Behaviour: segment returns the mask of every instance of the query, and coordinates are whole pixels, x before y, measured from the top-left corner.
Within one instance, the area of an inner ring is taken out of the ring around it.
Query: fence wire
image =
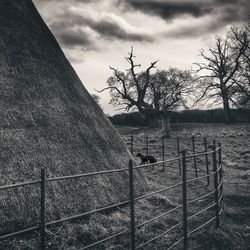
[[[215,207],[216,215],[201,225],[189,232],[186,229],[183,236],[166,249],[171,249],[183,241],[185,250],[187,249],[187,238],[216,219],[216,227],[218,227],[220,223],[220,219],[223,209],[223,181],[221,155],[221,144],[217,148],[213,140],[213,150],[207,151],[206,138],[204,139],[205,147],[205,152],[195,152],[195,139],[192,137],[193,147],[193,154],[189,154],[187,155],[185,150],[183,151],[180,150],[180,138],[177,138],[177,156],[170,159],[164,159],[164,139],[162,144],[163,148],[162,152],[163,156],[163,160],[155,163],[133,166],[132,161],[131,160],[128,168],[115,169],[68,176],[62,176],[45,179],[45,171],[42,170],[41,175],[41,179],[32,181],[2,186],[0,190],[5,190],[38,184],[41,183],[41,224],[37,225],[14,232],[0,235],[0,240],[20,235],[36,230],[40,230],[41,242],[41,249],[44,250],[46,245],[46,239],[45,235],[47,227],[80,218],[85,216],[123,206],[130,205],[131,211],[131,227],[126,230],[119,232],[81,248],[82,250],[91,248],[108,241],[116,237],[126,234],[130,234],[131,240],[131,250],[140,249],[149,244],[162,237],[176,228],[182,225],[187,228],[187,222],[195,217]],[[128,200],[113,204],[90,211],[72,216],[49,222],[45,222],[45,217],[46,213],[44,204],[45,202],[45,186],[46,182],[63,181],[63,180],[81,178],[92,176],[122,172],[126,172],[126,171],[130,173],[130,199]],[[170,163],[178,161],[180,173],[183,177],[182,181],[170,186],[138,196],[134,196],[133,183],[133,171],[159,165]],[[133,215],[134,203],[142,199],[146,199],[155,195],[172,189],[179,186],[183,186],[183,204],[178,205],[174,208],[135,226]],[[135,242],[135,230],[139,228],[155,221],[176,211],[182,207],[184,211],[183,221],[179,222],[165,231],[136,247]],[[195,166],[197,166],[197,157],[206,156],[206,166],[208,166],[208,156],[213,155],[213,169],[211,173],[207,170],[207,174],[198,177],[198,173],[195,167],[196,177],[186,180],[186,163],[191,157],[195,162]],[[206,178],[209,185],[209,177],[214,176],[214,190],[204,195],[191,200],[187,200],[187,184]],[[186,209],[188,205],[210,196],[215,194],[215,199],[214,203],[188,217]],[[133,151],[136,144],[131,144],[135,142],[135,136],[130,141],[130,147]],[[149,152],[149,139],[154,137],[147,137],[146,141],[147,153]]]

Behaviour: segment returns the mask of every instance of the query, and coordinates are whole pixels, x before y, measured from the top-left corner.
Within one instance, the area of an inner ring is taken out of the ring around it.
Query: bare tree
[[[139,64],[135,64],[134,61],[135,56],[133,52],[133,48],[132,47],[128,57],[124,57],[129,64],[130,68],[126,70],[126,73],[123,72],[110,66],[110,68],[113,72],[113,74],[107,81],[108,87],[105,88],[97,92],[102,92],[106,90],[110,90],[111,99],[110,103],[111,103],[115,106],[121,107],[118,109],[124,109],[125,111],[129,111],[133,108],[136,107],[140,113],[141,113],[147,117],[147,113],[152,107],[146,102],[147,92],[150,85],[150,77],[151,70],[155,68],[156,61],[151,63],[151,64],[145,71],[138,73],[135,72],[135,69],[142,66]]]
[[[225,39],[217,36],[215,39],[216,40],[214,48],[209,48],[209,55],[205,54],[204,50],[200,50],[200,55],[205,61],[201,63],[195,63],[198,68],[197,73],[200,75],[197,80],[198,84],[198,88],[202,89],[202,93],[195,103],[196,104],[202,100],[213,100],[218,103],[218,102],[222,101],[224,110],[225,122],[229,123],[232,121],[230,109],[230,103],[235,103],[235,95],[234,88],[235,84],[234,78],[237,74],[240,68],[241,62],[242,57],[246,50],[248,45],[248,40],[244,38],[240,46],[234,46],[231,37],[235,30],[232,28],[230,32]]]
[[[232,41],[233,39],[236,48],[241,46],[247,41],[246,45],[246,49],[243,53],[243,56],[241,60],[241,64],[237,73],[235,77],[233,77],[233,82],[234,80],[235,86],[234,90],[237,97],[237,102],[239,106],[246,107],[250,107],[250,30],[248,26],[243,26],[243,27],[235,29],[232,30],[233,34]]]
[[[111,97],[110,103],[126,111],[130,111],[132,109],[136,109],[149,121],[153,121],[160,116],[164,120],[164,114],[169,110],[177,107],[182,101],[183,95],[187,93],[190,86],[188,82],[191,78],[190,72],[171,68],[168,71],[164,70],[159,70],[154,73],[150,72],[157,67],[155,66],[158,61],[153,61],[147,69],[140,72],[136,72],[136,68],[140,68],[142,66],[134,62],[135,55],[134,55],[132,47],[128,57],[124,57],[128,63],[130,67],[124,72],[118,70],[112,67],[109,68],[113,71],[113,74],[107,81],[108,86],[98,92],[109,90]],[[169,131],[165,134],[169,136]]]
[[[191,75],[190,71],[170,67],[168,70],[159,70],[154,74],[152,76],[149,95],[150,99],[154,108],[155,109],[160,111],[169,110],[173,110],[181,106],[186,106],[186,98],[190,93],[193,89],[192,82],[193,84],[193,79]]]

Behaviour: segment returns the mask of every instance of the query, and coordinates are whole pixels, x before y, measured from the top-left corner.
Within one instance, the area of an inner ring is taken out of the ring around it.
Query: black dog
[[[140,157],[141,159],[141,164],[139,165],[145,164],[149,162],[150,163],[155,163],[157,161],[155,157],[151,156],[144,156],[140,153],[139,152],[136,156],[136,157]]]

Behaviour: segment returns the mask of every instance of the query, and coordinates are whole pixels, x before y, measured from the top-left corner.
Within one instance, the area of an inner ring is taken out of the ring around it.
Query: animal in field
[[[155,163],[157,161],[155,157],[151,156],[145,156],[140,153],[139,153],[135,156],[138,157],[142,160],[141,161],[140,165],[141,165],[148,163]]]

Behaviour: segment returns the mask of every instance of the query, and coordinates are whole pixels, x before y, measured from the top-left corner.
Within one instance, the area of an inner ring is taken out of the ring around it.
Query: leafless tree
[[[152,76],[150,87],[149,96],[152,101],[153,108],[160,111],[169,110],[173,110],[181,106],[186,106],[187,96],[194,90],[192,85],[193,81],[190,71],[170,67],[168,70],[158,70]]]
[[[232,38],[234,42],[236,48],[242,46],[247,40],[246,49],[243,53],[243,56],[241,60],[241,64],[237,73],[235,77],[233,77],[233,80],[235,84],[235,88],[234,89],[237,96],[238,105],[241,106],[246,107],[250,107],[250,28],[247,26],[243,26],[243,27],[235,29],[232,30],[233,34]]]
[[[183,95],[187,94],[188,90],[190,86],[188,82],[191,80],[191,76],[190,72],[171,68],[168,70],[158,70],[153,73],[152,70],[156,68],[157,61],[152,62],[148,68],[144,71],[136,72],[136,69],[141,67],[141,65],[134,62],[135,55],[132,48],[128,56],[125,58],[129,65],[129,68],[124,72],[118,70],[112,67],[109,68],[113,71],[113,74],[107,81],[108,86],[98,92],[109,90],[111,97],[110,103],[122,110],[129,111],[132,109],[136,109],[149,121],[153,121],[157,117],[162,117],[163,119],[167,111],[177,107],[181,102],[182,104]]]
[[[249,44],[249,42],[244,35],[243,37],[242,44],[237,44],[241,46],[235,46],[235,45],[231,38],[235,31],[234,27],[228,34],[225,39],[217,36],[215,39],[215,45],[212,49],[211,47],[207,55],[204,50],[200,50],[200,55],[203,59],[203,62],[194,64],[198,67],[197,72],[199,76],[197,80],[198,84],[197,88],[202,90],[202,93],[195,103],[196,104],[202,100],[213,100],[218,103],[218,102],[222,101],[224,110],[225,122],[229,124],[232,120],[231,115],[230,103],[235,103],[235,97],[236,99],[234,88],[236,84],[235,82],[235,78],[240,68],[242,61],[243,56]]]
[[[133,52],[133,48],[132,47],[128,57],[124,57],[131,67],[124,72],[123,72],[110,66],[110,68],[113,72],[113,74],[107,81],[108,87],[105,88],[97,92],[102,92],[106,90],[110,90],[111,99],[110,103],[114,104],[114,106],[120,107],[119,109],[123,109],[126,111],[130,111],[135,106],[142,114],[146,115],[148,110],[150,110],[150,105],[146,101],[147,93],[150,83],[150,77],[151,70],[155,68],[156,61],[151,63],[151,64],[144,72],[136,73],[135,69],[142,66],[139,64],[135,64],[134,61],[135,56]]]
[[[185,71],[175,68],[170,67],[168,70],[158,70],[153,74],[151,78],[149,91],[148,95],[150,101],[151,99],[151,104],[156,111],[161,114],[162,121],[162,125],[165,137],[170,137],[170,121],[167,115],[167,111],[174,110],[181,106],[187,107],[187,103],[188,97],[193,90],[193,79],[190,72],[185,70]]]

